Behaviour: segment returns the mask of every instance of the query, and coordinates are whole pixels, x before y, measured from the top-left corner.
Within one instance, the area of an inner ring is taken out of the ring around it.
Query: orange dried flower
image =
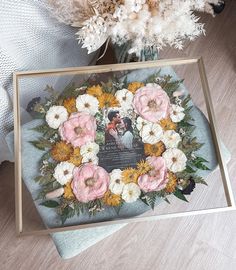
[[[170,118],[166,118],[159,121],[161,122],[159,122],[160,126],[164,129],[162,130],[176,130],[177,126],[177,124],[173,122]]]
[[[73,152],[70,157],[69,162],[73,163],[75,166],[79,166],[80,165],[82,161],[82,157],[80,153],[80,149],[81,148],[77,147],[73,149]]]
[[[63,196],[64,198],[69,200],[73,200],[75,197],[72,190],[71,186],[71,182],[69,182],[65,185],[64,190],[64,192]]]
[[[116,206],[120,205],[121,201],[121,197],[122,196],[111,193],[111,191],[107,191],[104,195],[103,199],[102,199],[105,204],[111,206]]]
[[[97,98],[101,96],[103,94],[103,90],[101,86],[99,85],[94,86],[96,85],[89,87],[87,90],[87,94],[91,95]]]
[[[71,158],[70,157],[70,156],[73,152],[73,148],[71,144],[68,144],[63,141],[60,141],[53,145],[53,146],[51,150],[51,155],[54,160],[59,161],[66,161]]]
[[[162,155],[162,154],[165,150],[165,146],[163,142],[161,141],[157,142],[159,143],[153,144],[144,144],[144,152],[146,156],[155,156],[157,157]]]
[[[107,93],[103,93],[102,95],[98,97],[99,105],[100,108],[104,108],[115,107],[119,106],[119,103],[115,96],[111,95],[113,94]]]
[[[139,175],[138,172],[139,171],[133,168],[128,168],[122,171],[122,180],[125,184],[132,183],[137,183]]]
[[[134,92],[138,91],[136,90],[144,86],[144,83],[140,82],[131,82],[133,83],[129,83],[128,88],[128,90],[134,94],[136,93]]]
[[[152,168],[148,162],[143,160],[142,160],[138,162],[137,165],[138,174],[141,175],[148,173]]]
[[[63,105],[67,110],[69,114],[76,112],[77,112],[76,103],[76,99],[72,97],[65,99],[63,103]]]
[[[169,193],[173,193],[175,191],[177,183],[177,178],[175,174],[169,171],[168,170],[167,176],[168,180],[169,180],[166,186],[165,191]]]

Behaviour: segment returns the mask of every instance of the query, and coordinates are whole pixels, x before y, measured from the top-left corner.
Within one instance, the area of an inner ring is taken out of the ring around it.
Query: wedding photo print
[[[140,138],[135,135],[132,119],[126,116],[122,117],[120,111],[112,107],[107,113],[104,120],[105,121],[104,140],[105,138],[104,145],[100,145],[99,161],[99,165],[105,168],[109,172],[115,169],[123,169],[128,166],[131,167],[135,167],[137,163],[142,159],[144,159],[144,152],[143,145]]]

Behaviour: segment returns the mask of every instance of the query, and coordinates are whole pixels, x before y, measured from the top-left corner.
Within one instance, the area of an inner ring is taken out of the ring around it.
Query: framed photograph
[[[235,205],[226,164],[230,157],[228,149],[219,138],[212,101],[202,58],[183,58],[165,60],[37,71],[14,72],[14,109],[15,121],[14,125],[16,209],[16,232],[21,235],[32,234],[43,234],[123,223],[148,221],[219,212],[235,209]],[[196,79],[194,87],[188,79],[189,72],[194,72]],[[13,133],[7,136],[8,141],[13,140]]]

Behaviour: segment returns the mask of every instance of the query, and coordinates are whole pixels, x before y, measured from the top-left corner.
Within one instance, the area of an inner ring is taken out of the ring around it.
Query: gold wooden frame
[[[48,234],[58,232],[81,229],[92,227],[102,226],[121,223],[139,222],[143,221],[158,220],[169,218],[180,217],[228,211],[235,209],[235,204],[233,194],[225,160],[224,160],[218,132],[208,83],[202,57],[198,58],[182,58],[132,63],[106,65],[70,68],[46,70],[32,71],[15,72],[13,76],[14,88],[14,120],[15,168],[15,208],[16,230],[18,235],[41,234]],[[55,228],[48,228],[41,230],[23,232],[22,201],[22,187],[21,164],[21,141],[20,108],[19,89],[18,84],[19,78],[26,77],[35,77],[56,75],[54,76],[96,73],[139,69],[146,68],[168,66],[173,66],[185,64],[194,64],[197,63],[199,72],[203,90],[212,136],[221,173],[223,186],[227,204],[228,206],[201,210],[197,210],[168,214],[164,214],[156,216],[142,217],[135,217],[110,221],[99,222],[87,224],[77,225]]]

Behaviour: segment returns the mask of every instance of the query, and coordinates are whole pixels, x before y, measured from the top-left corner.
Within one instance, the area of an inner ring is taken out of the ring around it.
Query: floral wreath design
[[[34,179],[43,187],[37,198],[42,200],[41,205],[51,208],[55,208],[61,217],[63,224],[67,219],[85,212],[93,215],[107,207],[113,207],[119,211],[124,203],[132,203],[138,200],[142,201],[153,209],[157,198],[162,198],[169,203],[168,197],[172,194],[182,200],[187,201],[185,195],[192,193],[196,183],[206,184],[205,180],[197,175],[197,169],[210,170],[205,164],[207,160],[196,155],[196,151],[202,146],[192,134],[194,127],[190,112],[193,106],[189,106],[190,96],[186,96],[183,91],[179,90],[182,80],[172,80],[171,76],[160,76],[160,72],[151,76],[144,82],[133,81],[128,83],[126,78],[122,83],[113,78],[106,83],[98,85],[84,84],[77,89],[72,83],[60,95],[56,94],[53,88],[47,86],[47,90],[52,94],[46,102],[33,104],[33,110],[36,118],[44,118],[44,123],[34,128],[34,130],[43,134],[42,138],[29,142],[44,152],[40,162],[40,175]],[[109,173],[99,165],[99,146],[102,135],[101,131],[104,127],[104,113],[106,114],[109,108],[119,108],[123,115],[133,117],[133,128],[136,135],[143,143],[145,158],[139,161],[135,167],[128,167],[124,169],[114,169]]]

